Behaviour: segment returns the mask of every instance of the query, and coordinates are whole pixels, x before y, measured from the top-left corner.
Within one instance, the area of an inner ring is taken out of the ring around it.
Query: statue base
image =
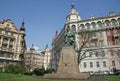
[[[46,74],[42,77],[45,78],[51,78],[54,79],[52,78],[61,79],[88,79],[89,78],[89,74],[80,73],[79,71],[79,67],[78,66],[76,53],[73,48],[72,46],[64,46],[62,49],[60,58],[59,63],[59,65],[56,73],[52,74]]]

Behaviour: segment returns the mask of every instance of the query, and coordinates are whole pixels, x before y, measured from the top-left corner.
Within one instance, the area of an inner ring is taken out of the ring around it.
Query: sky
[[[6,19],[11,19],[16,27],[19,29],[21,26],[22,21],[24,20],[25,24],[26,31],[26,35],[25,40],[26,38],[26,43],[28,50],[34,43],[34,47],[37,49],[44,49],[47,43],[50,49],[52,48],[51,43],[52,45],[52,40],[55,34],[56,29],[59,33],[61,31],[64,26],[66,19],[66,17],[68,13],[71,9],[71,4],[74,3],[75,5],[76,10],[78,11],[80,15],[82,20],[84,20],[90,18],[90,16],[100,17],[101,16],[108,16],[110,11],[111,13],[113,10],[116,14],[120,13],[120,0],[0,0],[0,21],[2,21]]]

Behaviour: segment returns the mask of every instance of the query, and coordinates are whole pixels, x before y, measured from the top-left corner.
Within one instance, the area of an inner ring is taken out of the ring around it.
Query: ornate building
[[[57,69],[58,66],[61,49],[65,44],[64,42],[65,30],[67,28],[69,28],[75,32],[76,32],[75,34],[75,50],[79,49],[81,45],[78,43],[83,39],[80,39],[81,35],[82,34],[76,34],[77,33],[84,32],[84,30],[87,31],[91,32],[93,33],[92,40],[92,41],[87,43],[86,46],[88,47],[84,47],[83,51],[88,48],[93,50],[95,51],[89,51],[85,54],[90,57],[88,57],[82,60],[80,64],[79,63],[80,72],[97,71],[110,71],[114,69],[120,69],[120,34],[120,14],[115,14],[114,12],[110,12],[108,16],[100,17],[92,17],[88,19],[82,20],[79,14],[76,10],[74,6],[72,3],[71,10],[68,14],[66,18],[66,22],[61,32],[60,31],[59,35],[57,31],[56,34],[53,40],[52,45],[52,68]],[[76,54],[77,56],[77,53]]]
[[[22,22],[22,24],[19,30],[18,28],[17,28],[10,19],[7,19],[3,21],[0,21],[0,70],[3,71],[4,71],[4,67],[9,64],[18,64],[23,65],[24,63],[23,64],[24,60],[24,54],[26,50],[25,35],[26,35],[25,32],[24,22]]]
[[[51,53],[51,52],[48,48],[47,46],[44,50],[35,50],[34,46],[32,44],[32,48],[31,46],[30,50],[27,51],[25,57],[25,65],[28,70],[28,71],[32,71],[36,68],[40,68],[44,67],[46,69],[44,70],[51,68],[50,64],[51,65],[50,63]]]

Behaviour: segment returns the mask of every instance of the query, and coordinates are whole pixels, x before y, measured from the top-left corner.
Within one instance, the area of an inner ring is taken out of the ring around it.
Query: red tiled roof
[[[18,31],[17,27],[13,25],[13,27],[14,27],[16,31]]]

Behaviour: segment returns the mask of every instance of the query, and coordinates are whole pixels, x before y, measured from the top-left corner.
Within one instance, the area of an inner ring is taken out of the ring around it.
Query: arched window
[[[76,27],[77,26],[73,25],[71,27],[73,31],[76,31]]]
[[[120,18],[118,18],[117,22],[118,20],[118,24],[120,24]]]
[[[118,33],[119,32],[115,29],[114,28],[113,32],[116,36]]]
[[[67,26],[67,28],[70,28],[70,26]]]
[[[110,24],[109,20],[106,20],[104,23],[104,25],[107,26],[105,27],[110,26]]]
[[[108,36],[112,35],[111,34],[110,30],[108,30],[107,33]]]
[[[98,27],[102,27],[102,24],[99,20],[97,23]]]
[[[85,25],[88,30],[90,28],[90,24],[88,23],[85,24]]]
[[[111,20],[111,25],[113,26],[117,25],[117,21],[114,19]]]
[[[94,22],[91,23],[92,27],[92,28],[96,28],[96,23]]]
[[[84,24],[81,24],[80,26],[83,31],[85,28]]]
[[[8,28],[11,26],[8,24],[5,26]]]

